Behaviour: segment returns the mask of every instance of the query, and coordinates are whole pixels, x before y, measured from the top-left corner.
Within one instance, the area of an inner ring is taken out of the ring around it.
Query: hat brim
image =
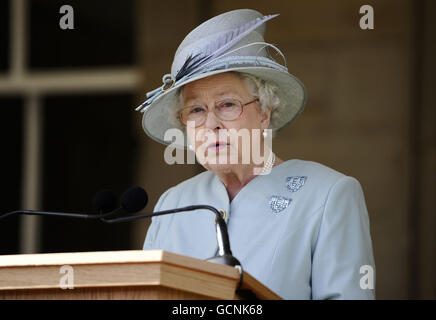
[[[291,74],[286,72],[277,70],[272,68],[256,66],[250,66],[248,67],[239,67],[217,70],[200,74],[179,83],[159,96],[147,109],[144,113],[142,121],[142,125],[144,130],[149,137],[158,142],[167,145],[171,144],[177,148],[187,149],[187,138],[184,134],[183,141],[183,145],[179,143],[178,139],[166,140],[165,133],[170,129],[180,129],[183,127],[178,127],[170,122],[172,109],[178,104],[178,98],[177,93],[179,88],[191,82],[217,74],[234,71],[237,72],[242,72],[253,75],[273,84],[278,87],[278,93],[280,101],[284,108],[280,117],[276,120],[274,130],[279,131],[293,121],[303,110],[305,106],[307,98],[306,89],[300,80]]]

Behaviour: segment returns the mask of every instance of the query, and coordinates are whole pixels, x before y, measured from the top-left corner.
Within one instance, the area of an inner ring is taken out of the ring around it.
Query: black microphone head
[[[123,193],[121,197],[121,207],[127,211],[129,213],[135,213],[143,209],[146,205],[148,201],[148,196],[146,192],[143,188],[136,186],[130,188]]]
[[[107,213],[112,211],[116,209],[117,205],[117,198],[114,192],[110,190],[101,190],[96,193],[93,198],[92,205],[93,203],[93,208],[97,210],[100,213]]]

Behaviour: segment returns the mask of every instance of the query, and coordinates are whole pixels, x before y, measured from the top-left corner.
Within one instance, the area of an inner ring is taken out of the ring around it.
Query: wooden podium
[[[222,299],[231,300],[244,298],[235,293],[239,280],[239,271],[235,268],[188,257],[160,250],[136,250],[132,251],[118,251],[61,253],[6,255],[0,256],[0,299],[157,299],[169,300],[176,299]],[[244,271],[242,289],[251,291],[260,299],[282,299],[250,275]]]

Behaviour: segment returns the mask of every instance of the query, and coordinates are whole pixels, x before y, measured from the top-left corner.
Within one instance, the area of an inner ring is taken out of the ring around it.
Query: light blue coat
[[[293,159],[275,166],[269,174],[255,177],[230,202],[225,186],[213,172],[205,171],[167,190],[159,199],[154,211],[163,210],[197,204],[206,204],[225,210],[232,253],[241,263],[245,270],[283,298],[288,299],[375,299],[375,268],[368,215],[361,186],[357,180],[317,163]],[[215,255],[218,251],[213,213],[203,210],[154,217],[145,240],[144,249],[160,249],[205,260]]]

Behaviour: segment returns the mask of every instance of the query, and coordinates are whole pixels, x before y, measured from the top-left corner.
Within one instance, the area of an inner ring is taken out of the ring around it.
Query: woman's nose
[[[213,110],[211,110],[207,113],[205,123],[204,122],[204,127],[209,129],[213,129],[221,127],[221,124],[220,119],[218,119]]]

